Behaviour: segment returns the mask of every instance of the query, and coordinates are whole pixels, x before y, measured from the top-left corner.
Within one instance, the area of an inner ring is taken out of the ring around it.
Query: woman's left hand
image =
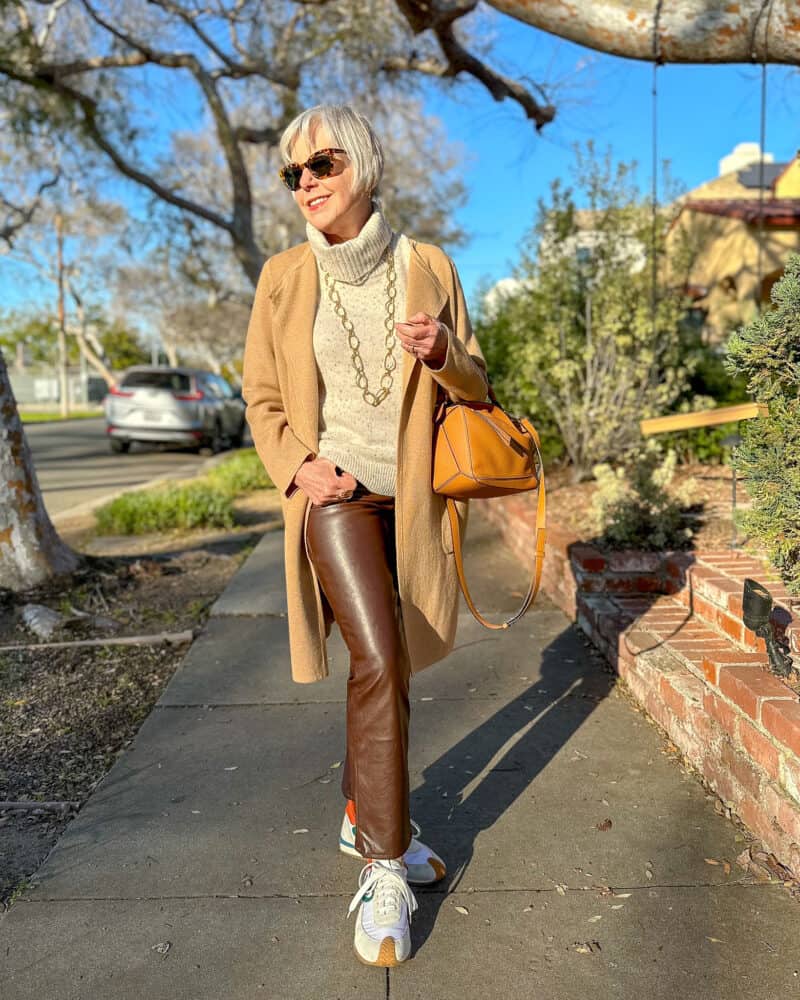
[[[408,322],[401,322],[395,323],[396,332],[404,349],[421,360],[436,367],[441,365],[444,361],[447,351],[449,332],[445,324],[423,312],[419,312],[408,318]]]

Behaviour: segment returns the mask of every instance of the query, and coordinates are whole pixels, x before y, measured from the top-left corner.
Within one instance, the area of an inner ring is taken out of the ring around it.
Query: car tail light
[[[173,396],[176,400],[187,401],[201,401],[204,397],[202,390],[195,390],[194,392],[182,393],[173,392]]]
[[[125,391],[114,385],[109,390],[109,394],[113,396],[122,397],[130,397],[135,394],[131,391]]]

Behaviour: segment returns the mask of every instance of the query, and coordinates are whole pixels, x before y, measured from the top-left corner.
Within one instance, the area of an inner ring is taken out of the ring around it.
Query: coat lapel
[[[308,246],[297,266],[273,290],[275,341],[280,341],[285,358],[289,387],[291,421],[294,432],[315,453],[319,446],[318,427],[319,392],[317,367],[313,347],[313,326],[320,299],[320,291],[315,257]],[[447,292],[421,256],[415,241],[411,241],[411,249],[406,296],[407,317],[421,311],[438,318],[447,301]],[[404,398],[414,367],[420,362],[402,348],[402,392]]]
[[[297,265],[273,291],[275,336],[275,341],[281,343],[285,359],[290,403],[287,408],[293,431],[300,440],[316,453],[319,445],[319,428],[318,424],[319,392],[317,366],[313,348],[313,326],[319,303],[320,293],[315,257],[308,245],[305,254]]]

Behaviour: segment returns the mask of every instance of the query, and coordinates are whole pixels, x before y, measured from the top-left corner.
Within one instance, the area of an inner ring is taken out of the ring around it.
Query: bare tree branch
[[[654,61],[665,63],[729,63],[759,61],[797,65],[800,61],[800,21],[797,0],[680,0],[661,5],[649,0],[584,0],[571,4],[556,0],[487,0],[491,6],[501,12],[549,33],[606,53],[641,60]]]
[[[54,177],[44,181],[39,185],[36,195],[29,204],[23,206],[15,205],[0,193],[0,202],[5,214],[5,218],[0,225],[0,240],[4,241],[9,249],[13,246],[15,235],[30,222],[41,204],[43,193],[49,188],[57,184],[61,174],[57,172]]]
[[[442,77],[455,76],[462,72],[472,76],[484,85],[495,100],[500,101],[509,98],[517,102],[532,121],[538,131],[555,118],[555,108],[551,105],[541,105],[523,85],[495,71],[467,50],[456,37],[455,21],[474,10],[476,4],[470,0],[466,3],[449,5],[443,0],[433,4],[426,0],[395,0],[415,35],[430,30],[434,33],[447,60],[447,69],[443,68],[437,61],[420,60],[414,55],[410,56],[404,66],[402,59],[397,60],[395,66],[385,67],[395,69],[412,69]]]

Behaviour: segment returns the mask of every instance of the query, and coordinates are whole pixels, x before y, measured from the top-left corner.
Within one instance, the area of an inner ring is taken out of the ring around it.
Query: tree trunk
[[[4,357],[0,350],[0,586],[16,592],[38,585],[53,575],[74,571],[80,558],[62,542],[55,530],[45,509],[34,468],[31,454],[17,409]]]
[[[583,0],[570,4],[551,0],[487,0],[495,9],[550,33],[602,52],[634,59],[654,61],[654,33],[657,26],[657,61],[668,63],[728,63],[762,61],[797,65],[800,61],[800,9],[796,0],[774,0],[770,5],[758,0],[677,0],[661,5],[649,0]],[[661,8],[656,27],[655,11]]]

